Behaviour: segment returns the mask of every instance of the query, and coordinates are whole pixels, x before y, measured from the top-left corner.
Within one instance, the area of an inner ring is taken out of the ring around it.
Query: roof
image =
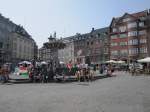
[[[128,15],[134,18],[137,18],[138,20],[139,17],[146,16],[148,12],[148,10],[144,10],[144,11],[133,13],[132,14],[126,13],[122,16],[121,17],[113,18],[110,25],[111,26],[113,22],[116,23],[118,23],[124,16]]]
[[[0,15],[0,19],[1,17],[2,21],[5,21],[7,25],[9,25],[13,26],[12,30],[8,32],[14,32],[19,34],[20,35],[24,36],[26,38],[30,39],[34,41],[32,37],[31,38],[31,34],[30,36],[29,33],[22,27],[24,26],[18,25],[13,22],[8,18],[4,17],[1,13]]]
[[[108,32],[108,27],[104,27],[106,28],[94,29],[92,27],[92,31],[88,33],[80,34],[81,33],[76,33],[76,35],[64,38],[63,37],[63,41],[65,39],[71,39],[75,41],[77,40],[81,40],[86,39],[90,37],[92,38],[93,36],[93,34],[95,38],[95,35],[99,34],[103,34],[101,33],[106,34],[104,33]]]

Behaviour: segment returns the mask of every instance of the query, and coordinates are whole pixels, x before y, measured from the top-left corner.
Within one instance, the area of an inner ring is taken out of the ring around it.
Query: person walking
[[[2,77],[3,73],[1,65],[0,68],[0,82],[1,82],[3,78],[2,79],[3,75]]]
[[[41,69],[42,77],[42,82],[47,83],[48,81],[49,76],[48,78],[47,66],[46,65],[42,65],[42,71]]]

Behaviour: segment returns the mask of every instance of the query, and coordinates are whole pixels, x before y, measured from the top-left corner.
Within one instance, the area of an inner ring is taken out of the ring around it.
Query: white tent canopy
[[[118,64],[122,64],[126,62],[124,61],[117,61]]]
[[[18,64],[29,64],[30,66],[31,62],[27,61],[23,61]]]
[[[117,61],[111,60],[107,61],[105,62],[107,63],[117,63]]]
[[[138,62],[143,63],[150,63],[150,57],[146,57],[146,58],[138,60]]]
[[[44,65],[45,63],[45,65],[48,64],[47,62],[43,61],[40,63]]]
[[[62,64],[66,64],[64,62],[60,61],[59,63]]]

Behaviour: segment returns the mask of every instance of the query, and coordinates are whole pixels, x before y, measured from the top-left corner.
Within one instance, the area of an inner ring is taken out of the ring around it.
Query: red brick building
[[[150,35],[148,35],[149,28],[147,22],[146,23],[148,15],[149,17],[149,12],[150,11],[146,10],[141,12],[130,14],[126,13],[121,17],[113,18],[111,22],[111,24],[109,28],[110,54],[110,59],[114,59],[121,60],[131,61],[143,58],[148,56],[148,46]]]

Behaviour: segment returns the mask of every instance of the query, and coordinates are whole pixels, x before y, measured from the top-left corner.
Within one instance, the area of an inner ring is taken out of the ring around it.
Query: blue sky
[[[126,12],[132,13],[135,12],[144,10],[150,8],[150,0],[5,0],[1,0],[0,7],[0,13],[6,17],[10,18],[11,20],[17,24],[20,24],[24,26],[26,30],[30,33],[40,47],[42,46],[43,42],[46,42],[49,35],[55,31],[57,32],[57,36],[60,37],[66,37],[71,36],[77,33],[85,33],[90,31],[92,27],[97,28],[101,28],[109,25],[111,21],[112,17],[117,17],[122,15]]]

